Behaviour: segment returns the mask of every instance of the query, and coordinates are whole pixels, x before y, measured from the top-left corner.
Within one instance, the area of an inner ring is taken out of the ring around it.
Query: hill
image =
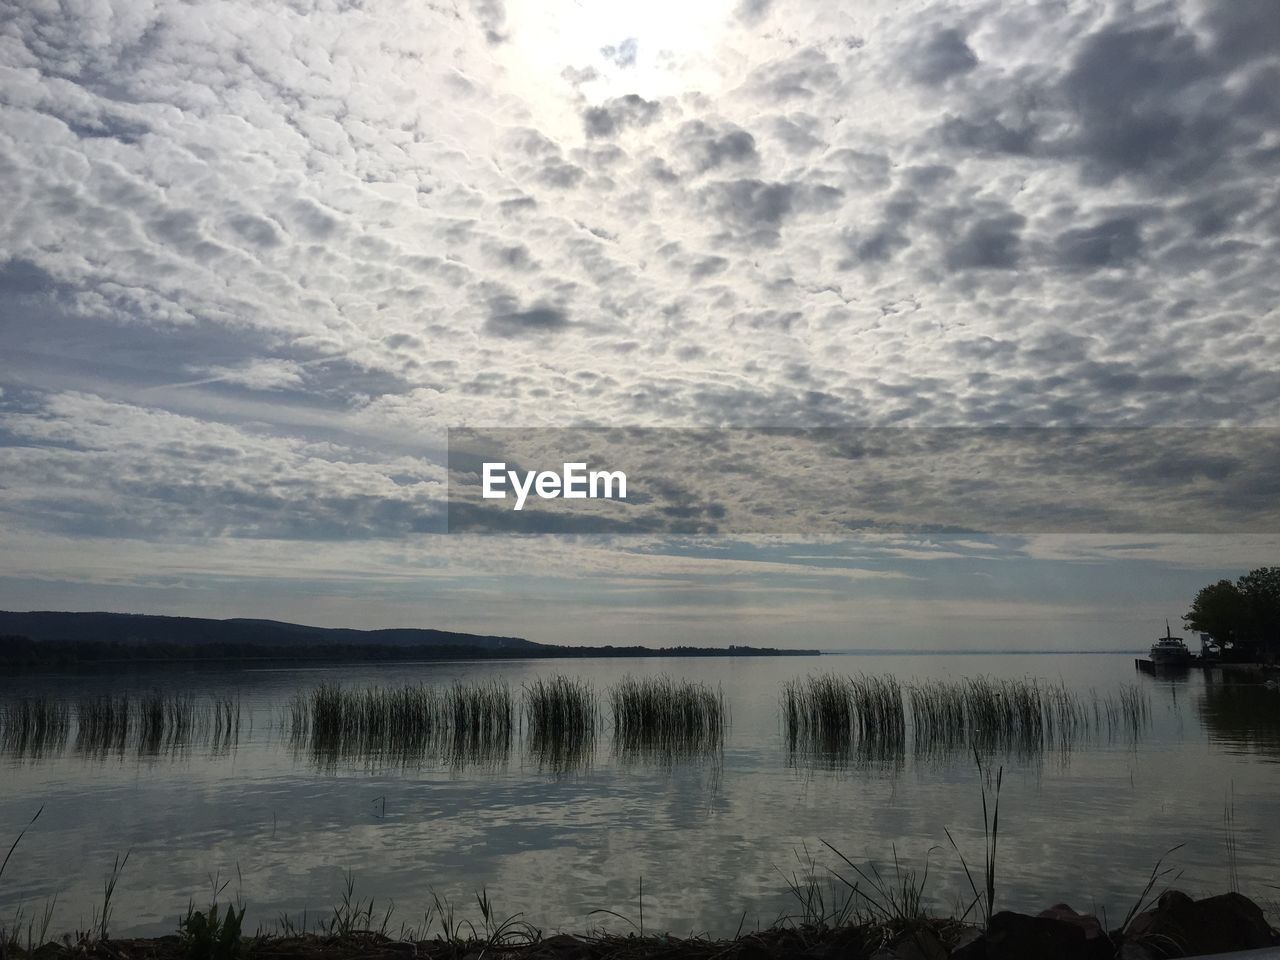
[[[154,615],[95,612],[91,613],[45,611],[21,612],[0,611],[0,635],[23,636],[35,641],[78,644],[97,643],[133,646],[202,646],[291,648],[296,647],[351,647],[362,646],[420,648],[465,648],[488,651],[535,651],[546,646],[522,638],[480,635],[421,628],[402,628],[367,630],[319,627],[269,620],[234,618],[224,620]]]

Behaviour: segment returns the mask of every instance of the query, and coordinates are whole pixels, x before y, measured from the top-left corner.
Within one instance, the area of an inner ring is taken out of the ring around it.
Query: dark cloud
[[[1075,161],[1085,182],[1105,185],[1121,176],[1156,192],[1274,170],[1280,157],[1263,147],[1265,124],[1280,116],[1280,99],[1273,95],[1280,71],[1272,56],[1280,46],[1280,19],[1266,0],[1207,5],[1197,33],[1173,4],[1140,16],[1112,19],[1081,37],[1068,53],[1064,71],[1006,73],[999,82],[970,90],[965,110],[949,114],[935,132],[943,148],[982,154],[1045,158],[1052,162]],[[939,46],[958,53],[954,61],[944,56],[941,62],[961,66],[969,61],[952,38]],[[941,68],[918,79],[938,81],[952,74]]]
[[[499,202],[499,206],[502,212],[507,215],[513,215],[524,211],[528,211],[536,209],[538,205],[536,199],[526,196],[503,200]]]
[[[1017,354],[1017,345],[1011,341],[998,339],[986,336],[957,342],[952,348],[955,353],[963,357],[985,362],[996,359],[1008,360]]]
[[[558,332],[569,325],[568,313],[561,309],[543,305],[521,310],[509,309],[512,305],[507,298],[499,298],[493,305],[494,311],[486,321],[484,327],[485,332],[493,336],[508,338],[514,338],[554,333]]]
[[[1070,270],[1092,270],[1123,265],[1139,255],[1142,245],[1140,224],[1136,219],[1129,217],[1117,217],[1086,227],[1067,230],[1059,234],[1054,240],[1054,258],[1058,265]]]
[[[558,144],[538,131],[530,128],[520,128],[509,132],[507,142],[529,160],[533,178],[541,184],[562,189],[575,189],[586,177],[586,171],[577,165],[564,159],[563,152]],[[527,208],[529,197],[503,201],[504,211]]]
[[[1112,26],[1098,31],[1086,41],[1060,85],[1078,120],[1078,132],[1069,144],[1087,158],[1095,175],[1104,178],[1159,168],[1180,180],[1203,174],[1226,139],[1229,124],[1223,112],[1189,109],[1179,95],[1211,73],[1211,66],[1200,52],[1194,36],[1171,23],[1140,29]]]
[[[498,266],[520,271],[532,269],[534,265],[534,261],[528,247],[523,244],[512,244],[508,245],[497,245],[491,246],[488,252],[490,261]]]
[[[472,0],[471,7],[483,30],[487,42],[492,45],[502,44],[507,38],[505,33],[506,15],[505,5],[502,0]]]
[[[686,121],[677,131],[675,137],[677,149],[687,157],[697,172],[704,172],[726,165],[755,165],[759,160],[755,138],[748,132],[732,124],[711,124],[700,120]]]
[[[12,296],[45,293],[53,291],[56,285],[52,276],[45,270],[30,260],[19,258],[11,258],[0,265],[0,292]]]
[[[1021,231],[1027,220],[1022,215],[1011,212],[999,215],[981,218],[969,224],[958,237],[948,244],[945,256],[947,266],[953,270],[990,269],[1012,269],[1018,266],[1021,253]]]
[[[806,47],[782,59],[770,62],[755,68],[748,77],[747,87],[769,102],[815,99],[822,92],[830,91],[840,83],[840,73],[824,51],[817,47]]]
[[[739,0],[734,10],[734,17],[741,23],[747,26],[754,26],[761,22],[769,13],[772,7],[773,0]]]
[[[940,125],[939,134],[944,146],[969,152],[1026,155],[1031,152],[1036,143],[1037,131],[1030,126],[1012,127],[992,115],[979,120],[957,117],[949,117]]]
[[[587,108],[583,113],[584,128],[588,137],[594,138],[614,136],[628,127],[645,127],[654,121],[660,113],[661,107],[657,101],[651,101],[635,94],[629,94],[622,97],[613,98],[600,105]]]
[[[137,144],[151,129],[147,124],[131,120],[125,117],[104,112],[95,117],[81,118],[62,118],[72,132],[81,138],[104,138],[113,139],[128,145]]]
[[[903,53],[906,68],[911,77],[919,83],[934,86],[942,84],[951,78],[969,72],[977,66],[978,59],[968,44],[964,33],[954,27],[932,31],[920,41],[909,46]]]
[[[307,199],[298,199],[291,206],[294,224],[314,239],[329,239],[338,227],[338,220],[314,201]]]
[[[783,117],[774,117],[770,122],[771,131],[783,144],[789,153],[800,155],[808,154],[823,147],[826,143],[819,134],[821,124],[818,118],[804,113],[798,113]]]
[[[1256,58],[1273,58],[1280,49],[1280,18],[1273,0],[1231,0],[1231,2],[1207,3],[1204,8],[1204,25],[1208,27],[1212,36],[1211,51],[1214,56],[1229,66]]]
[[[876,264],[888,262],[900,251],[912,244],[907,228],[916,220],[924,205],[926,195],[935,185],[944,181],[950,174],[949,168],[910,168],[902,174],[903,186],[894,192],[881,208],[879,221],[866,226],[848,227],[842,232],[841,241],[849,255],[838,263],[840,269],[849,269],[859,264]]]
[[[718,256],[707,256],[699,259],[690,267],[689,272],[692,279],[702,279],[722,273],[728,268],[729,262],[726,258]]]
[[[777,242],[780,230],[785,221],[795,215],[831,210],[838,204],[843,194],[841,190],[829,186],[744,179],[710,183],[701,193],[702,203],[728,228],[751,245],[770,245]]]
[[[265,248],[278,247],[282,241],[280,232],[276,225],[266,218],[249,214],[241,214],[229,218],[228,223],[236,233],[244,239],[257,247]]]

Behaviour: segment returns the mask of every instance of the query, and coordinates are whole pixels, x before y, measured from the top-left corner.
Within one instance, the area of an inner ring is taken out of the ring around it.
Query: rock
[[[1040,960],[1091,960],[1090,947],[1083,929],[1078,924],[1050,917],[1034,917],[1003,910],[992,917],[982,941],[986,960],[1026,960],[1031,957]]]
[[[736,954],[737,960],[772,960],[773,954],[762,944],[753,940],[749,940],[741,943]]]
[[[921,927],[906,932],[892,944],[883,947],[871,956],[870,960],[948,960],[949,952],[935,932],[927,927]]]
[[[558,950],[580,950],[583,945],[579,939],[573,936],[563,933],[560,933],[544,938],[539,942],[539,946],[544,949]]]
[[[1155,908],[1133,918],[1124,935],[1125,941],[1144,945],[1156,956],[1198,955],[1255,949],[1275,945],[1280,942],[1266,921],[1259,906],[1236,892],[1195,901],[1181,891],[1168,891],[1160,897]]]
[[[985,960],[985,951],[983,933],[980,928],[973,928],[964,932],[953,946],[950,956],[952,960]]]
[[[1068,904],[1058,903],[1037,915],[1041,918],[1051,919],[1079,928],[1085,936],[1086,956],[1093,960],[1110,960],[1115,954],[1115,949],[1111,940],[1096,917],[1090,914],[1077,913]]]
[[[895,945],[891,955],[896,960],[948,960],[948,951],[936,934],[929,928],[919,928],[904,935]]]
[[[1105,935],[1097,918],[1093,915],[1076,913],[1068,904],[1058,903],[1041,912],[1038,916],[1062,921],[1080,927],[1085,934],[1086,939],[1091,939]]]
[[[1156,956],[1149,950],[1145,947],[1135,942],[1124,942],[1117,957],[1117,960],[1157,960]]]

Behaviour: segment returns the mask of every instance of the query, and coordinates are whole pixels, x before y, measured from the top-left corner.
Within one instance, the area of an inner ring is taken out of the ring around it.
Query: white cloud
[[[24,4],[0,27],[0,398],[7,427],[0,505],[12,529],[58,530],[80,538],[230,536],[346,541],[409,528],[440,503],[430,451],[450,424],[1278,425],[1274,267],[1277,249],[1274,60],[1254,4],[1169,3],[1142,9],[1082,2],[1022,8],[976,0],[909,9],[891,1],[779,11],[767,3],[682,5],[678,31],[664,4],[480,3],[461,10],[389,0],[297,10],[226,0],[196,6],[171,0],[109,0],[71,12]],[[1053,561],[1097,551],[1038,538],[1031,555]],[[1164,561],[1162,549],[1113,544],[1108,555]],[[900,561],[937,555],[906,544]]]

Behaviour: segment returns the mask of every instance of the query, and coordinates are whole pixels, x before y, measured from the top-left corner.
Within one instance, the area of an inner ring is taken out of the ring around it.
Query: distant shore
[[[82,665],[169,663],[303,662],[314,663],[614,658],[818,656],[817,649],[783,649],[737,645],[726,647],[617,645],[567,646],[536,642],[520,637],[476,634],[422,627],[364,629],[316,626],[280,621],[245,618],[216,619],[112,612],[0,611],[0,670],[55,668]]]
[[[32,641],[24,637],[0,637],[0,670],[32,670],[78,666],[114,666],[195,663],[358,663],[492,661],[606,658],[642,659],[672,657],[776,657],[821,655],[817,649],[787,649],[741,646],[718,648],[684,646],[666,647],[625,646],[557,647],[546,645],[526,648],[500,649],[459,646],[305,645],[283,647],[252,645],[146,643],[142,644],[84,641]]]

